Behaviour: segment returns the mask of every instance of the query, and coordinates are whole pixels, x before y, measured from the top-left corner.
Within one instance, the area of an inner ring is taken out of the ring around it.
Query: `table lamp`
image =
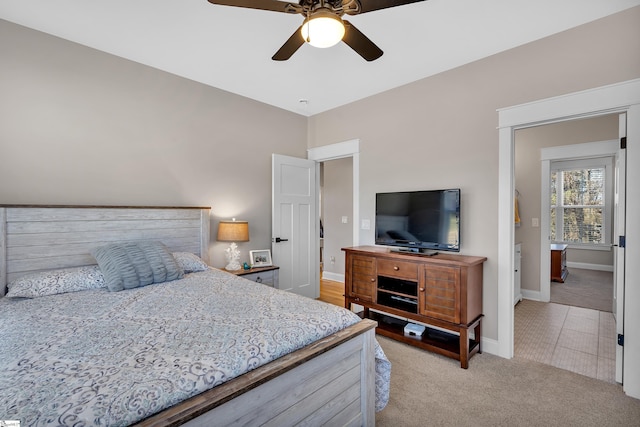
[[[225,268],[227,270],[233,271],[241,269],[241,266],[239,262],[240,256],[240,252],[235,242],[244,242],[249,241],[249,236],[248,221],[236,221],[234,217],[232,221],[220,221],[218,228],[217,237],[218,241],[232,242],[225,252],[228,264]]]

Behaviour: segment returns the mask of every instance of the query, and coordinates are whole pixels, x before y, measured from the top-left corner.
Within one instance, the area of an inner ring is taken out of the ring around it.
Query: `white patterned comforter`
[[[121,292],[109,292],[104,289],[61,294],[32,299],[16,300],[6,298],[0,299],[0,419],[20,419],[23,426],[60,425],[86,426],[97,425],[110,426],[131,424],[357,322],[360,318],[345,309],[260,285],[212,268],[205,272],[189,274],[184,279]],[[376,342],[376,409],[382,409],[387,402],[390,364]]]

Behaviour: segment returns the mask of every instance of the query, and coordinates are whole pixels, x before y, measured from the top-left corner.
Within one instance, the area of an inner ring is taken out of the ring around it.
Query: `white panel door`
[[[624,295],[625,277],[624,273],[625,269],[625,249],[619,245],[619,236],[625,236],[626,220],[626,149],[619,149],[615,160],[616,166],[615,170],[614,227],[613,239],[614,259],[614,268],[613,305],[612,309],[616,322],[616,333],[620,335],[624,335]],[[616,344],[616,381],[623,384],[623,347]],[[619,138],[626,137],[626,114],[620,114],[619,123]]]
[[[272,254],[273,262],[280,267],[279,278],[279,288],[312,298],[319,298],[319,257],[318,253],[319,231],[319,215],[317,201],[318,170],[316,161],[274,154],[272,158]]]

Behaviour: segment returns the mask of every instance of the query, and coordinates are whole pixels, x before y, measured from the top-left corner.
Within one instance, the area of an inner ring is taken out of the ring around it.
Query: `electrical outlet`
[[[370,228],[370,220],[368,219],[362,219],[361,224],[361,229],[365,230],[369,230]]]
[[[330,262],[331,264],[335,264],[335,256],[330,256]]]
[[[532,218],[532,227],[539,227],[539,218]]]
[[[343,224],[347,224],[348,222],[348,217],[346,216],[342,216],[341,220]]]

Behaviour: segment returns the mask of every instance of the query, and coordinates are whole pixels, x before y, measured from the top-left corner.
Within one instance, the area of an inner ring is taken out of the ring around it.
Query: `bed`
[[[360,319],[348,310],[267,287],[208,266],[209,208],[33,206],[0,206],[0,292],[4,295],[9,284],[9,294],[0,300],[0,419],[19,419],[23,425],[204,425],[375,425],[375,410],[383,408],[387,401],[390,364],[374,338],[375,322]],[[156,283],[128,288],[117,290],[99,248],[147,247],[158,248],[168,265],[161,265],[168,280],[158,280],[155,267],[151,276]],[[171,277],[174,261],[182,275]]]

